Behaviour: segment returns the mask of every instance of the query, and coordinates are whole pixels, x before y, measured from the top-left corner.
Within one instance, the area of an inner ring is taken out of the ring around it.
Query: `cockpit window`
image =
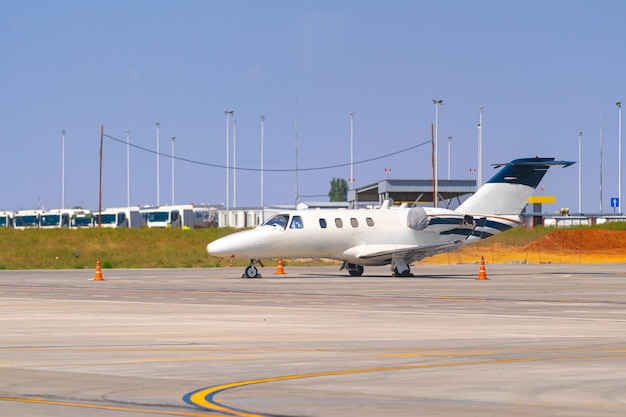
[[[273,226],[278,227],[284,230],[286,228],[289,218],[289,216],[285,214],[277,214],[265,222],[264,225],[269,226]]]
[[[292,219],[290,226],[291,229],[302,229],[303,227],[303,225],[301,216],[293,216]]]

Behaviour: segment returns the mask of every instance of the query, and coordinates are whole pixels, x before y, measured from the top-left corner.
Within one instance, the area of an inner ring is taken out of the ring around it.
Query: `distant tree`
[[[329,193],[328,192],[329,200],[332,202],[347,201],[347,196],[348,188],[347,181],[342,178],[333,178],[331,181],[331,187]]]

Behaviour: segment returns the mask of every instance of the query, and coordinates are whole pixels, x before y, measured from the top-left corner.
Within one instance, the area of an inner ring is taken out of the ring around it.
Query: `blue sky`
[[[171,136],[176,136],[175,156],[198,162],[175,162],[175,203],[226,203],[226,173],[220,166],[226,165],[226,109],[235,110],[237,167],[259,169],[261,162],[261,115],[265,116],[265,168],[290,170],[295,167],[295,121],[297,112],[298,166],[302,169],[344,164],[350,162],[350,112],[354,112],[354,158],[357,162],[397,152],[429,140],[436,113],[432,98],[445,100],[439,111],[439,178],[447,178],[448,139],[451,135],[451,178],[475,179],[479,109],[483,105],[483,181],[492,176],[491,164],[531,155],[578,161],[578,131],[582,131],[582,207],[584,212],[599,212],[601,183],[603,212],[612,212],[609,199],[618,195],[618,100],[626,100],[625,3],[620,1],[276,1],[33,1],[1,1],[0,28],[0,119],[2,134],[0,161],[0,209],[60,208],[61,204],[62,133],[65,129],[65,205],[98,209],[100,125],[109,136],[125,141],[129,128],[131,143],[149,150],[130,149],[131,205],[157,203],[155,121],[160,127],[160,203],[171,203]],[[390,178],[431,178],[429,144],[396,155],[355,165],[356,188],[386,178],[385,168],[391,169]],[[126,144],[104,137],[102,207],[123,206],[127,201]],[[578,165],[554,169],[547,175],[538,194],[555,195],[558,203],[546,207],[550,212],[563,207],[578,208]],[[298,172],[299,201],[326,201],[332,177],[350,178],[348,167]],[[265,203],[292,205],[295,199],[295,173],[270,171],[265,173]],[[259,171],[237,171],[237,206],[259,206],[261,182]],[[602,125],[602,178],[600,182],[600,134]]]

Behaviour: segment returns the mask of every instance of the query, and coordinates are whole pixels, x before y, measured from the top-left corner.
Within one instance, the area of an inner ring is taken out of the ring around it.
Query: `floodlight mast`
[[[62,167],[61,184],[61,208],[64,209],[65,207],[65,130],[62,130],[62,159],[61,163]]]
[[[603,213],[603,166],[602,162],[603,156],[603,132],[602,119],[602,115],[600,115],[600,161],[599,174],[600,178],[599,197],[599,203],[600,213]]]
[[[622,206],[622,144],[622,114],[621,101],[617,101],[616,104],[618,108],[618,201],[617,207],[620,209],[619,212],[622,212],[621,208]]]
[[[579,131],[578,134],[578,215],[582,214],[582,178],[581,149],[582,131]]]
[[[131,130],[129,128],[126,132],[127,148],[127,207],[130,207],[130,134]]]
[[[172,193],[171,199],[173,207],[175,204],[175,145],[176,137],[172,135],[171,139],[172,143],[172,152],[171,170],[172,172],[171,177],[172,185],[171,183]]]
[[[261,207],[262,211],[261,220],[261,224],[265,223],[264,198],[264,135],[265,115],[260,115],[261,121]]]
[[[156,127],[156,160],[157,174],[156,178],[157,186],[157,206],[160,206],[160,144],[160,124],[161,123],[157,122],[155,123]]]
[[[237,208],[237,163],[236,148],[237,150],[236,141],[236,137],[237,119],[234,119],[232,123],[233,123],[233,207]]]
[[[349,180],[350,184],[350,190],[354,190],[354,181],[355,183],[354,174],[354,120],[355,112],[351,112],[350,115],[351,119],[350,130],[350,159],[351,157],[350,164],[350,178]]]
[[[435,123],[435,138],[434,161],[434,181],[433,202],[433,206],[437,208],[438,202],[438,120],[439,106],[443,104],[443,99],[432,99],[436,110],[435,114],[436,118]]]
[[[451,146],[452,136],[448,136],[448,161],[447,165],[448,170],[447,175],[447,179],[450,180],[451,178],[451,171],[450,167],[451,159],[450,155],[451,153]]]
[[[478,156],[477,179],[477,184],[476,186],[478,190],[482,185],[483,177],[482,173],[482,169],[483,161],[482,163],[483,153],[482,149],[483,135],[483,114],[484,106],[480,106],[479,109],[480,113],[479,117],[478,130]]]
[[[230,186],[229,182],[230,170],[229,161],[230,155],[229,151],[230,147],[230,139],[229,135],[230,127],[230,116],[234,114],[234,110],[225,110],[224,112],[226,116],[226,205],[227,215],[229,218],[230,202]],[[229,219],[227,223],[229,223]]]

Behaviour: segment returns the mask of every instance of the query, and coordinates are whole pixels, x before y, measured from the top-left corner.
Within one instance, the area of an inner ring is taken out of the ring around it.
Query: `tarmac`
[[[392,278],[387,267],[365,268],[364,277],[351,277],[336,267],[284,267],[286,274],[277,276],[273,268],[261,268],[263,279],[241,279],[241,268],[102,270],[103,281],[94,281],[93,270],[0,271],[0,416],[58,417],[205,416],[530,416],[626,416],[626,264],[580,265],[550,264],[486,265],[487,280],[478,280],[479,265],[416,265],[412,266],[415,278]]]

